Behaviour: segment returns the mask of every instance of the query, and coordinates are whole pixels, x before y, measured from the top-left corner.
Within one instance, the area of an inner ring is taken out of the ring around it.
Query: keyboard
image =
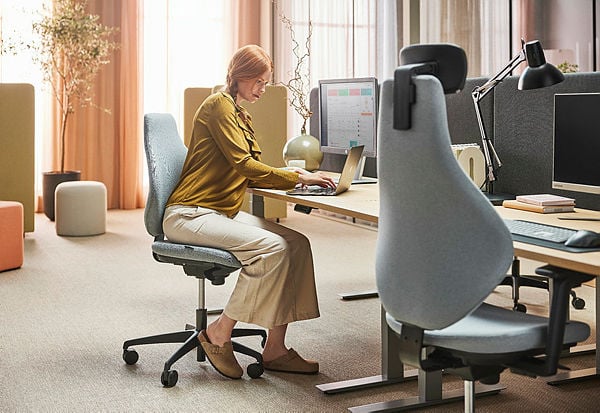
[[[576,230],[549,225],[520,220],[503,219],[512,235],[519,235],[531,238],[558,243],[563,243],[570,237],[578,231]]]

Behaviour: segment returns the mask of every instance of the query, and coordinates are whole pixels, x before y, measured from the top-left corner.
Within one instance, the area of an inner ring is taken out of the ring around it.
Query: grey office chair
[[[482,302],[505,277],[513,257],[513,246],[510,233],[491,204],[460,168],[450,149],[444,94],[459,90],[466,74],[466,58],[462,49],[451,45],[417,45],[402,50],[403,65],[396,70],[395,79],[385,81],[381,89],[378,152],[378,173],[380,189],[380,209],[376,255],[376,282],[388,325],[399,340],[399,357],[406,364],[414,366],[425,372],[445,372],[460,376],[465,382],[465,411],[473,411],[474,381],[490,384],[498,383],[500,372],[507,368],[531,376],[548,376],[557,372],[559,355],[563,349],[587,338],[590,332],[588,324],[566,320],[570,288],[592,277],[548,266],[538,269],[536,273],[552,278],[554,285],[549,319],[498,307]]]
[[[153,236],[152,253],[156,261],[182,266],[186,275],[196,277],[199,285],[199,300],[196,312],[196,326],[185,325],[187,330],[128,340],[123,343],[123,360],[130,365],[136,364],[139,357],[137,351],[129,347],[145,344],[166,343],[185,343],[166,361],[160,380],[165,387],[172,387],[177,383],[178,373],[170,367],[187,353],[197,348],[197,361],[205,361],[205,354],[197,338],[200,331],[206,328],[208,311],[205,306],[205,278],[215,285],[222,285],[229,274],[241,268],[241,264],[234,255],[224,250],[196,245],[187,245],[168,242],[163,233],[162,222],[166,203],[178,181],[186,155],[187,150],[179,136],[174,119],[170,114],[145,114],[144,121],[144,142],[149,173],[149,192],[144,215],[145,226],[149,234]],[[246,371],[251,378],[259,377],[263,374],[262,354],[238,343],[232,342],[234,351],[248,355],[256,359],[256,363],[249,364]],[[250,336],[257,335],[262,337],[261,345],[265,346],[266,332],[261,329],[234,329],[232,337]]]

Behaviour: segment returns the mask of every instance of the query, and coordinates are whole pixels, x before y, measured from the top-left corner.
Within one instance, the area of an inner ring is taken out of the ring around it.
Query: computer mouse
[[[592,231],[584,230],[579,230],[568,239],[564,244],[565,246],[583,248],[589,248],[600,247],[600,234]]]

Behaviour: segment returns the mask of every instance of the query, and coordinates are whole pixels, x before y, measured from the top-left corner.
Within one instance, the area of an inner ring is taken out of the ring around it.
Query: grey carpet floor
[[[307,234],[313,244],[321,318],[290,325],[287,344],[303,355],[320,361],[321,371],[318,375],[308,376],[266,372],[260,379],[229,380],[222,377],[207,363],[198,363],[190,353],[175,364],[180,379],[174,388],[164,388],[160,382],[161,367],[177,346],[168,344],[137,347],[141,358],[135,366],[127,366],[121,358],[122,344],[125,339],[182,329],[186,323],[193,323],[197,299],[197,284],[177,267],[154,262],[150,253],[151,238],[143,229],[143,210],[111,210],[108,214],[107,234],[91,237],[58,237],[52,222],[39,213],[36,217],[36,230],[25,237],[25,263],[21,269],[0,273],[0,412],[342,412],[352,406],[416,396],[418,387],[415,381],[385,387],[326,396],[314,387],[319,384],[380,374],[380,307],[377,299],[342,301],[337,293],[374,289],[373,269],[376,228],[334,216],[315,213],[308,216],[291,211],[282,223]],[[542,381],[504,372],[500,382],[508,387],[498,395],[479,399],[476,404],[478,412],[600,412],[600,394],[597,380],[555,387]],[[526,287],[520,294],[531,313],[546,312],[547,292]],[[208,307],[219,307],[225,302],[235,281],[233,275],[223,287],[207,286]],[[587,301],[586,309],[572,312],[572,317],[593,323],[594,289],[582,286],[577,292]],[[510,288],[501,286],[488,298],[492,302],[511,307]],[[594,366],[593,355],[565,359],[564,364],[573,368]],[[426,412],[461,412],[463,408],[461,402],[420,410]],[[451,377],[444,377],[444,389],[461,389],[463,383]],[[258,349],[258,340],[248,338],[244,342]],[[252,360],[240,357],[241,365],[247,365]],[[534,267],[535,263],[524,262],[523,268]]]

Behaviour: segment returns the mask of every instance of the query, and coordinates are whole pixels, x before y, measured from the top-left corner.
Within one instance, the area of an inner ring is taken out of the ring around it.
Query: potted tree
[[[111,39],[116,29],[99,23],[99,16],[86,12],[86,0],[54,0],[52,10],[46,10],[41,19],[32,25],[35,41],[27,46],[33,53],[33,59],[42,69],[44,80],[50,85],[60,111],[59,138],[60,170],[43,173],[43,193],[44,211],[49,220],[54,220],[54,192],[57,185],[61,182],[80,179],[80,171],[65,171],[65,135],[69,120],[76,107],[92,104],[92,90],[96,76],[103,65],[109,63],[110,54],[119,45]]]

